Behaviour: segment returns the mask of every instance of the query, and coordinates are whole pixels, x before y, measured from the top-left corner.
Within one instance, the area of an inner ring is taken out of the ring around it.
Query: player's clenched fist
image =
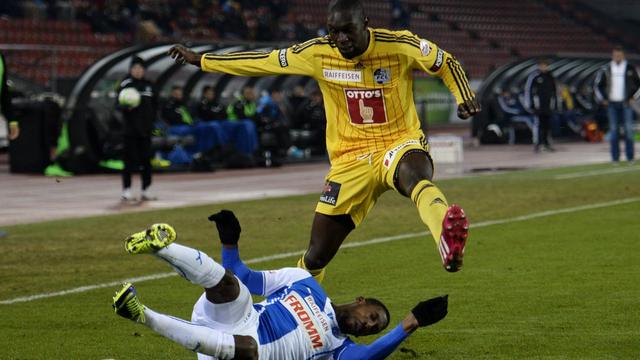
[[[466,119],[477,114],[481,111],[481,107],[477,100],[474,98],[458,105],[457,114],[458,112],[458,117],[462,119]]]
[[[415,317],[420,327],[431,325],[443,319],[448,314],[448,294],[421,302],[414,307],[411,312]]]
[[[241,227],[238,220],[232,211],[227,210],[223,210],[208,217],[209,221],[215,222],[219,235],[221,243],[227,245],[237,245],[241,231]]]

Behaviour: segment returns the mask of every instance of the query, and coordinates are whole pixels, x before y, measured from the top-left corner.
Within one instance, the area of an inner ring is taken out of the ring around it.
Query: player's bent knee
[[[258,360],[258,345],[254,338],[250,337],[251,336],[234,335],[235,345],[235,360]]]
[[[416,151],[414,152],[410,152],[403,156],[398,165],[397,176],[395,180],[396,187],[403,195],[408,196],[411,194],[415,186],[422,180],[432,180],[434,171],[432,162],[427,152],[423,151]]]
[[[237,299],[240,293],[240,286],[237,279],[230,270],[226,270],[225,274],[218,284],[214,287],[205,289],[207,299],[213,303],[217,304],[221,304],[231,302]]]
[[[311,249],[305,254],[304,260],[306,268],[310,270],[321,269],[327,266],[331,259],[332,258],[322,251],[315,251]]]

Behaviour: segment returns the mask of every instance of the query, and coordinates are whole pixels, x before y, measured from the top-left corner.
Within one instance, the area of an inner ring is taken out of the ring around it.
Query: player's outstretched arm
[[[247,51],[227,53],[214,53],[198,54],[182,45],[176,44],[168,51],[168,55],[179,64],[188,63],[197,66],[206,72],[216,72],[242,76],[292,75],[299,75],[314,76],[313,60],[313,49],[303,52],[294,50],[294,48],[276,49],[269,52],[259,51]]]
[[[201,63],[202,55],[194,52],[191,50],[180,44],[176,44],[168,51],[168,55],[175,60],[177,64],[183,64],[188,63],[200,67]]]
[[[448,294],[421,302],[416,305],[403,321],[392,330],[369,345],[359,345],[352,343],[339,351],[336,357],[339,360],[375,360],[384,359],[390,355],[398,346],[403,341],[414,331],[418,328],[431,325],[441,320],[447,315],[448,301]]]
[[[238,220],[232,212],[228,210],[223,210],[215,214],[209,216],[209,220],[216,223],[216,225],[222,245],[222,264],[226,269],[231,270],[250,291],[254,295],[268,296],[283,287],[294,282],[304,280],[312,277],[307,271],[299,268],[283,268],[278,270],[268,271],[255,271],[251,269],[240,259],[238,247],[238,243],[241,231],[241,228]]]
[[[450,91],[454,96],[458,105],[457,112],[458,117],[462,119],[466,119],[477,114],[481,111],[481,107],[470,87],[466,74],[461,65],[456,58],[436,45],[436,44],[425,39],[422,39],[408,32],[408,35],[413,36],[414,45],[407,44],[403,45],[412,59],[414,68],[419,69],[433,75],[441,78]]]
[[[452,55],[446,53],[443,66],[437,74],[443,81],[455,97],[458,104],[457,111],[458,118],[466,119],[477,114],[481,111],[481,106],[477,100],[475,95],[471,90],[466,74],[461,65]]]
[[[262,272],[252,270],[240,259],[238,247],[238,243],[241,231],[240,223],[232,211],[227,210],[223,210],[219,212],[211,215],[207,218],[216,224],[220,240],[222,244],[222,264],[224,268],[231,270],[250,291],[253,294],[260,295],[264,295],[264,277]]]

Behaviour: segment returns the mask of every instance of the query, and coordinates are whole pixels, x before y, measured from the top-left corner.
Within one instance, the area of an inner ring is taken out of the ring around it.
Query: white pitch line
[[[609,174],[626,173],[624,172],[640,171],[640,167],[636,166],[631,167],[621,167],[606,169],[595,170],[562,174],[554,176],[554,180],[563,180],[576,178],[583,177],[595,176]]]
[[[85,292],[97,289],[111,287],[115,287],[125,282],[137,283],[170,277],[179,275],[174,272],[165,272],[106,283],[90,285],[75,288],[56,292],[44,293],[5,300],[0,301],[0,305],[7,305],[66,295]],[[640,197],[625,199],[593,204],[546,211],[505,219],[486,221],[470,225],[473,228],[477,228],[510,223],[526,221],[538,218],[614,206],[638,202],[640,201]],[[341,248],[354,248],[395,241],[425,236],[430,233],[424,230],[423,232],[409,233],[391,236],[376,238],[369,240],[344,244]],[[293,257],[302,255],[304,251],[289,252],[282,253],[246,260],[245,264],[253,264]]]

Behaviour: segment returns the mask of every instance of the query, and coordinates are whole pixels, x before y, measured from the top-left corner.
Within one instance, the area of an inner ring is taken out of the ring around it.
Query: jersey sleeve
[[[413,68],[441,78],[455,98],[458,105],[475,97],[475,94],[471,91],[467,77],[461,65],[455,57],[439,47],[434,43],[410,33],[413,37],[412,45],[406,44],[408,57]]]
[[[296,46],[280,49],[269,52],[240,52],[225,54],[204,54],[201,59],[201,70],[208,72],[220,72],[233,75],[246,76],[289,75],[300,75],[313,76],[314,72],[312,51],[300,52],[296,51]]]
[[[405,332],[401,325],[399,324],[391,331],[368,345],[363,345],[357,344],[350,340],[345,341],[342,346],[334,351],[334,359],[339,360],[375,360],[384,359],[390,355],[395,350],[399,344],[407,338],[411,334]]]
[[[310,273],[300,268],[283,268],[278,270],[268,271],[263,271],[264,283],[264,296],[268,296],[280,289],[295,282],[311,277]]]
[[[306,271],[299,268],[284,268],[279,270],[267,271],[256,271],[249,268],[240,258],[238,248],[222,248],[222,264],[224,268],[232,271],[235,275],[249,290],[253,295],[268,296],[281,288],[295,282],[312,276]]]

